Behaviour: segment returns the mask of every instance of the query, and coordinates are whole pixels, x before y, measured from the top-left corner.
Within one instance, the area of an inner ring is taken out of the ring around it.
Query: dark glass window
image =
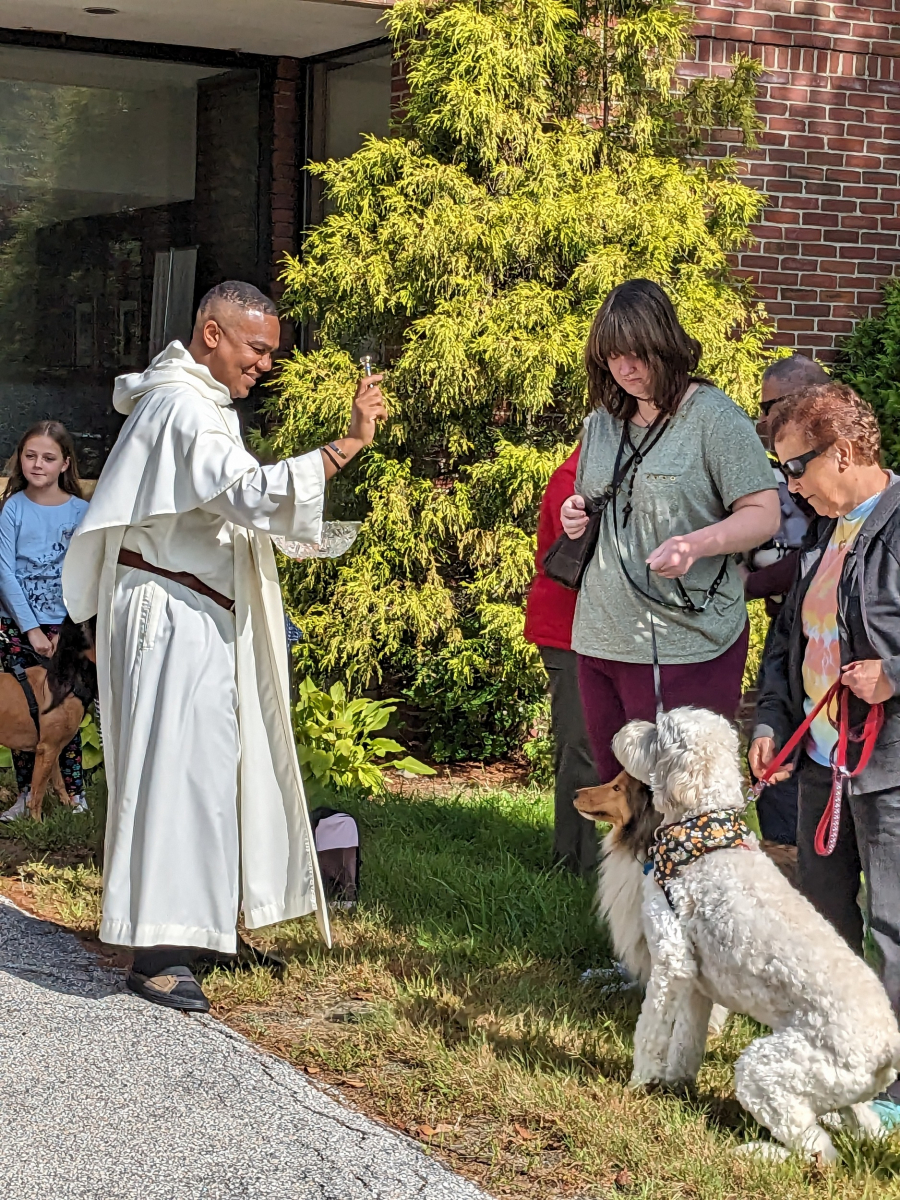
[[[84,474],[96,474],[120,425],[110,404],[113,378],[124,371],[144,368],[152,354],[173,337],[188,337],[196,294],[223,278],[237,277],[260,283],[259,188],[259,72],[4,45],[0,50],[0,456],[9,456],[22,431],[37,419],[61,418],[75,436]]]

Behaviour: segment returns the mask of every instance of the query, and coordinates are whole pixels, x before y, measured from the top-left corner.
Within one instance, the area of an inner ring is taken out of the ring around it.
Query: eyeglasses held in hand
[[[793,479],[798,479],[803,476],[809,463],[825,451],[821,449],[816,449],[807,452],[802,455],[792,458],[784,462],[779,461],[780,466],[787,476]]]

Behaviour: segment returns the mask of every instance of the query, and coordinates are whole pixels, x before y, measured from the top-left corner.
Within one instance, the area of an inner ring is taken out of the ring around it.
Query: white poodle
[[[848,1126],[874,1134],[881,1128],[877,1115],[866,1102],[893,1082],[900,1067],[900,1033],[886,994],[876,976],[820,914],[789,883],[750,836],[742,846],[714,849],[677,868],[666,884],[671,903],[651,872],[645,876],[642,917],[653,966],[636,1031],[632,1085],[693,1082],[703,1059],[710,1011],[714,1003],[749,1015],[773,1031],[753,1041],[736,1063],[735,1093],[742,1105],[788,1149],[834,1161],[838,1153],[818,1118],[837,1111]],[[724,718],[706,710],[683,707],[661,715],[656,722],[632,721],[614,737],[613,751],[628,773],[649,783],[664,829],[709,812],[744,810],[737,732]]]

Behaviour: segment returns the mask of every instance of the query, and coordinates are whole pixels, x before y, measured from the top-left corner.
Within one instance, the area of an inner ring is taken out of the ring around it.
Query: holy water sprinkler
[[[374,372],[373,361],[373,356],[366,354],[359,359],[359,363],[363,377],[371,376]]]

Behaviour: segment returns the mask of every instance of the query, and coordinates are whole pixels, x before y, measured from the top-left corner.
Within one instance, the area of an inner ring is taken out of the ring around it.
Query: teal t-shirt
[[[747,414],[718,388],[703,383],[679,407],[662,436],[638,467],[631,496],[621,493],[617,502],[619,543],[628,575],[647,592],[670,603],[683,603],[674,581],[651,573],[648,587],[646,559],[665,539],[706,527],[727,517],[735,501],[751,493],[776,489],[771,464]],[[621,567],[616,548],[611,504],[602,519],[596,553],[586,572],[576,607],[571,646],[582,655],[625,662],[652,662],[648,601],[633,588]],[[662,663],[675,664],[709,661],[726,651],[739,637],[747,621],[743,587],[733,559],[729,557],[726,574],[713,599],[702,614],[652,603],[660,659]],[[587,421],[576,482],[579,494],[598,497],[612,481],[623,424],[604,410],[595,410]],[[699,559],[680,581],[699,607],[720,569],[722,558]],[[632,424],[631,441],[637,446],[647,430]],[[630,503],[632,510],[625,521],[625,506]]]

